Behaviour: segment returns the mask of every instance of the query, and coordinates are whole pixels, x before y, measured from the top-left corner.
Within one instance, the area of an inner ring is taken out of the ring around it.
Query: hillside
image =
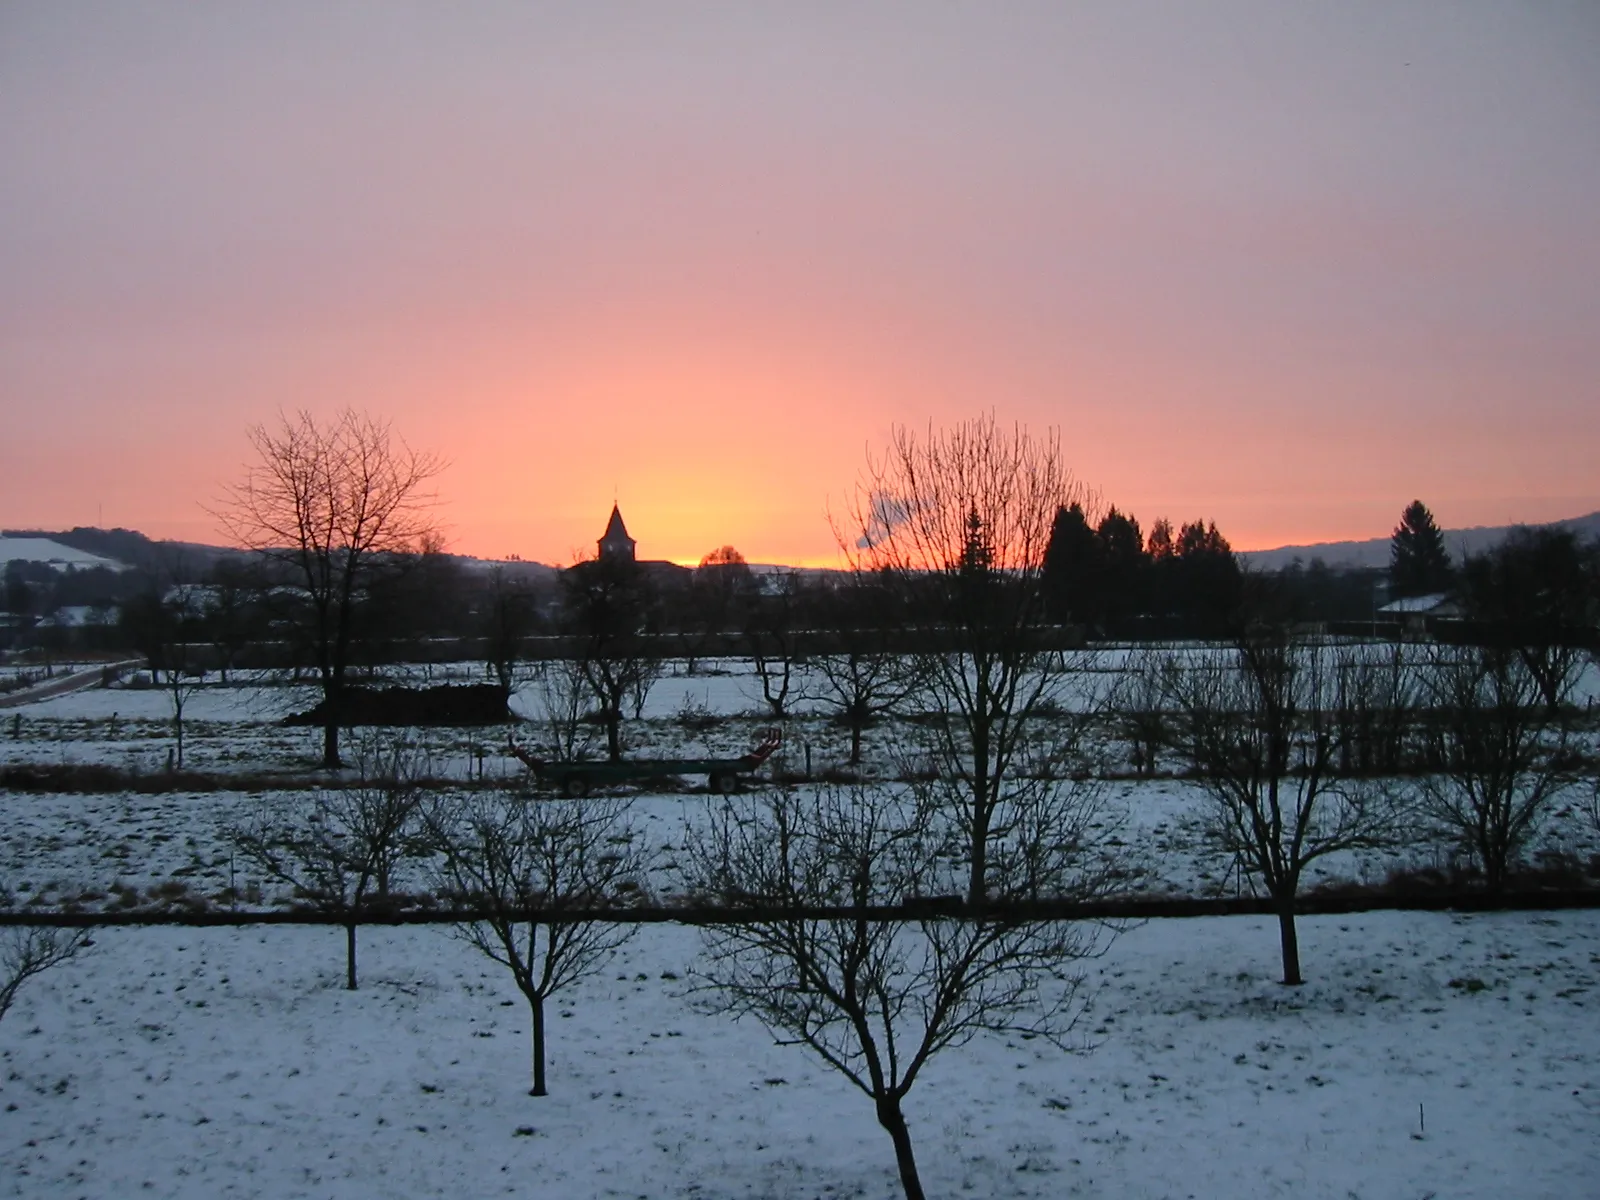
[[[29,535],[21,536],[8,532],[0,535],[0,566],[13,561],[41,564],[62,571],[85,569],[99,567],[120,570],[127,568],[127,563],[72,546],[52,537]]]
[[[239,553],[228,548],[196,543],[155,541],[134,530],[79,527],[66,531],[0,530],[0,563],[12,559],[51,563],[60,569],[102,566],[117,568],[168,565],[175,554],[193,565],[204,567],[217,559]],[[1304,544],[1240,552],[1239,559],[1255,569],[1276,570],[1298,559],[1306,564],[1319,559],[1328,566],[1380,568],[1389,565],[1390,537],[1384,536],[1364,540]],[[1500,542],[1515,526],[1481,526],[1443,530],[1445,543],[1453,558],[1459,560],[1464,554],[1479,553]],[[450,555],[463,566],[487,568],[498,565],[508,567],[513,574],[529,578],[549,578],[558,568],[531,561],[500,562],[463,555]],[[1551,523],[1554,527],[1574,530],[1584,540],[1600,539],[1599,511]],[[763,574],[791,569],[778,564],[751,564],[752,571]],[[803,574],[827,574],[825,569],[809,568]]]
[[[1385,536],[1359,541],[1349,541],[1287,546],[1265,550],[1242,552],[1239,557],[1252,568],[1270,570],[1287,566],[1296,558],[1307,564],[1318,558],[1329,566],[1364,567],[1387,567],[1390,556],[1390,538]],[[1475,527],[1443,530],[1445,544],[1453,559],[1459,561],[1463,555],[1480,553],[1503,540],[1515,526]],[[1584,541],[1600,538],[1600,510],[1586,515],[1549,523],[1554,527],[1574,530]]]

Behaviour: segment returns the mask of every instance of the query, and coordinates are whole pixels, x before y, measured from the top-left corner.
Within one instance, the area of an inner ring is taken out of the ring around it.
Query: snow
[[[61,570],[95,567],[105,567],[116,570],[127,570],[126,564],[44,538],[28,537],[0,536],[0,564],[15,560],[44,563]]]
[[[266,803],[306,804],[307,793],[220,791],[198,794],[14,794],[5,798],[7,819],[0,827],[0,879],[102,890],[119,880],[144,889],[179,878],[208,895],[252,880],[237,877],[226,832]],[[160,688],[122,686],[92,689],[21,705],[0,713],[0,762],[95,763],[151,774],[162,772],[173,743],[168,696]],[[321,729],[278,725],[282,716],[311,707],[318,696],[311,685],[272,684],[247,673],[225,687],[211,680],[186,701],[185,768],[225,774],[311,775],[320,753]],[[1115,837],[1144,873],[1143,887],[1152,892],[1233,894],[1240,881],[1203,836],[1204,796],[1196,784],[1177,778],[1106,782],[1101,833]],[[650,695],[645,718],[623,723],[629,753],[641,757],[743,753],[771,720],[751,696],[758,686],[747,669],[722,674],[672,675],[660,681]],[[522,780],[525,768],[500,751],[511,729],[503,726],[477,729],[423,729],[408,733],[430,754],[429,774],[441,778]],[[657,847],[680,844],[685,824],[703,814],[705,798],[685,788],[655,788],[634,796],[634,816]],[[1317,861],[1307,876],[1307,887],[1335,879],[1381,880],[1393,867],[1438,864],[1431,851],[1348,853]],[[817,772],[844,759],[849,734],[822,716],[791,718],[784,752],[791,769],[803,766],[808,746]],[[1533,847],[1570,849],[1583,859],[1600,852],[1600,838],[1570,810],[1553,820]],[[481,665],[428,670],[431,682],[481,677]],[[865,744],[870,757],[897,735],[891,727],[869,729]],[[721,719],[705,730],[686,729],[679,718],[687,710]],[[537,707],[531,687],[515,697],[514,708],[531,716]],[[519,725],[516,738],[530,742],[539,731]],[[1111,740],[1104,752],[1114,758],[1123,748]],[[677,880],[662,878],[661,887],[674,891]]]
[[[550,1026],[551,1096],[528,1097],[527,1009],[506,973],[439,929],[363,930],[364,984],[355,994],[341,990],[341,933],[331,929],[102,930],[87,955],[31,983],[0,1029],[0,1196],[334,1197],[543,1196],[894,1197],[893,1152],[866,1099],[800,1049],[775,1046],[760,1026],[704,1015],[693,1007],[694,931],[645,928],[604,974],[557,998]],[[1095,988],[1083,1055],[990,1035],[943,1053],[910,1094],[907,1110],[928,1194],[1033,1197],[1567,1197],[1589,1194],[1600,1146],[1599,913],[1454,915],[1388,913],[1302,921],[1308,986],[1288,990],[1273,982],[1275,930],[1254,917],[1156,922],[1126,932],[1089,968]]]
[[[361,991],[343,991],[340,929],[102,929],[84,956],[28,983],[0,1027],[0,1197],[413,1197],[533,1194],[557,1197],[896,1197],[892,1150],[866,1099],[802,1049],[776,1046],[760,1026],[708,1015],[695,1007],[696,931],[650,925],[599,976],[552,1000],[549,1097],[528,1097],[528,1009],[506,973],[441,928],[363,929]],[[1306,987],[1279,986],[1275,923],[1256,918],[1155,921],[1123,931],[1088,969],[1092,1007],[1078,1027],[1088,1052],[1070,1055],[1036,1040],[985,1036],[942,1053],[912,1091],[906,1106],[928,1195],[1047,1197],[1564,1197],[1589,1194],[1600,1159],[1600,912],[1486,914],[1380,913],[1299,920]],[[224,831],[263,803],[306,804],[306,792],[4,794],[0,882],[66,894],[184,882],[204,895],[259,882],[233,857]],[[159,770],[172,739],[166,694],[123,685],[25,703],[0,723],[0,760],[99,763]],[[276,718],[314,703],[314,690],[248,675],[198,689],[188,703],[186,759],[202,771],[309,771],[321,732],[276,725]],[[1108,781],[1106,825],[1148,869],[1151,890],[1199,891],[1234,886],[1200,834],[1201,794],[1183,779]],[[742,749],[766,720],[747,666],[721,674],[668,676],[624,733],[639,755]],[[671,852],[708,801],[666,788],[637,794],[632,816],[663,855],[657,886],[672,882]],[[506,729],[418,731],[444,773],[464,778]],[[845,733],[818,716],[791,721],[791,756],[808,740],[820,766],[842,754]],[[1323,864],[1333,876],[1382,875],[1393,859],[1352,855]],[[1600,846],[1566,817],[1551,824],[1552,842],[1593,854]],[[482,672],[466,664],[425,672],[434,683]],[[697,733],[678,718],[704,711],[723,723]],[[487,774],[520,770],[491,754]],[[869,752],[893,733],[871,730]]]
[[[1399,598],[1383,605],[1376,611],[1380,613],[1393,615],[1434,613],[1450,601],[1449,593],[1433,593],[1424,595]]]

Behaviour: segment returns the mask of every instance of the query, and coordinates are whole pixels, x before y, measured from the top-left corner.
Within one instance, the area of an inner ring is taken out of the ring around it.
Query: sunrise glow
[[[1549,520],[1599,508],[1600,292],[1600,63],[1592,13],[1512,15],[1492,7],[1420,13],[1191,13],[1045,6],[990,17],[973,10],[581,10],[370,13],[277,4],[240,11],[157,3],[95,7],[93,20],[49,4],[10,6],[0,21],[0,100],[7,197],[0,270],[0,517],[8,527],[131,526],[158,537],[217,540],[205,507],[247,459],[246,429],[284,411],[365,408],[451,463],[438,488],[453,550],[562,563],[588,550],[616,499],[649,557],[687,562],[730,542],[752,561],[833,564],[837,545],[828,521],[894,424],[950,423],[982,412],[1060,434],[1073,470],[1106,500],[1143,520],[1213,518],[1238,548],[1386,535],[1409,498],[1424,496],[1446,526]]]

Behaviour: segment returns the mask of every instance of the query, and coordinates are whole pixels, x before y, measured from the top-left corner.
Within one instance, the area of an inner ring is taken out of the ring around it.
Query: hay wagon
[[[759,769],[781,744],[781,730],[774,728],[767,730],[761,743],[748,753],[737,757],[722,757],[560,761],[537,758],[514,743],[509,744],[510,752],[529,767],[540,784],[572,797],[587,795],[595,787],[689,776],[705,776],[710,790],[722,793],[732,792],[741,777]]]

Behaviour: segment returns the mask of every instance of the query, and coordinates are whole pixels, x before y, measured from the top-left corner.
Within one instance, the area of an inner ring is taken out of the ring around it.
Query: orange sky
[[[247,427],[285,410],[365,407],[452,463],[439,484],[452,549],[561,562],[592,549],[615,497],[644,556],[690,560],[729,542],[753,561],[833,562],[827,518],[894,423],[952,422],[980,413],[1057,428],[1078,476],[1142,520],[1213,518],[1238,548],[1386,535],[1410,498],[1425,498],[1445,526],[1548,520],[1600,508],[1600,205],[1600,12],[1470,4],[1342,6],[1314,13],[1240,2],[1196,7],[1014,5],[998,13],[917,5],[687,6],[274,5],[245,10],[168,3],[61,6],[37,1],[0,12],[0,526],[121,525],[197,541],[219,537],[203,505],[242,470]]]

